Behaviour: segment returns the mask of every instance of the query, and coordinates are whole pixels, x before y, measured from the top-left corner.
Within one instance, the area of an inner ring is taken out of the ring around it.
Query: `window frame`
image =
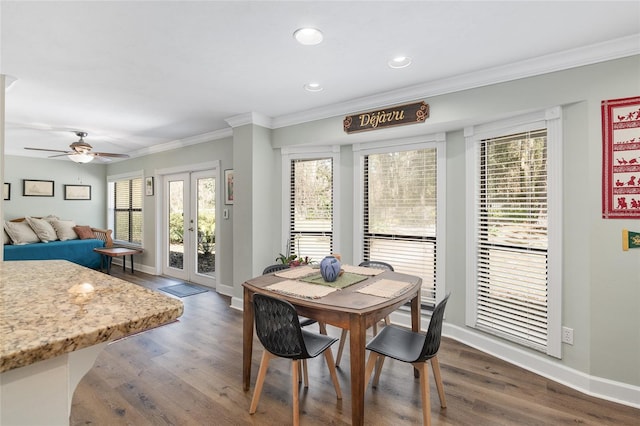
[[[351,147],[354,153],[353,162],[354,179],[353,234],[353,258],[356,265],[364,260],[364,197],[364,176],[365,156],[372,154],[380,154],[393,152],[419,150],[432,148],[436,148],[436,189],[437,193],[436,198],[437,205],[436,210],[436,231],[435,244],[436,250],[435,271],[435,284],[436,290],[435,303],[441,301],[446,295],[446,162],[446,133],[437,133],[436,134],[424,135],[414,137],[355,144]],[[423,308],[431,309],[434,307],[422,301]]]
[[[332,175],[333,189],[332,244],[334,253],[340,253],[341,242],[339,229],[340,207],[340,146],[333,145],[331,146],[297,147],[285,147],[281,148],[282,164],[282,237],[281,246],[284,254],[288,251],[291,237],[290,231],[291,191],[291,165],[293,160],[310,160],[326,158],[331,158],[333,167]],[[318,261],[322,259],[311,259],[314,261]]]
[[[479,172],[478,160],[480,153],[480,147],[483,140],[545,128],[547,129],[547,231],[548,242],[547,257],[547,289],[548,293],[547,308],[547,341],[545,349],[546,354],[561,359],[562,297],[562,264],[563,260],[562,239],[562,112],[560,106],[548,109],[493,122],[465,128],[464,133],[466,145],[466,295],[465,323],[476,330],[478,286],[476,278],[478,266],[478,246],[479,206],[478,202]],[[522,346],[521,342],[495,332],[490,334],[499,336]]]
[[[140,244],[135,243],[125,240],[118,240],[114,239],[114,243],[124,246],[139,247],[144,247],[144,171],[140,170],[131,172],[115,175],[107,176],[107,220],[108,228],[115,231],[115,218],[114,191],[115,183],[120,181],[138,179],[138,178],[142,180],[143,188],[141,204],[142,230],[141,240]]]

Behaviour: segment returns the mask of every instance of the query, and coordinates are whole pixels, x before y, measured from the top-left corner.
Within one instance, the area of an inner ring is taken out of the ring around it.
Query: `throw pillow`
[[[56,220],[59,220],[60,218],[54,215],[49,215],[41,218],[47,221],[47,222],[51,223]]]
[[[40,240],[45,243],[50,241],[54,241],[58,239],[56,232],[50,223],[45,220],[31,217],[26,217],[25,219],[29,225],[36,234]]]
[[[96,237],[90,226],[75,226],[73,229],[80,239],[95,239]]]
[[[73,229],[76,225],[75,221],[59,220],[53,220],[51,223],[60,241],[64,241],[69,240],[78,239],[78,236]]]
[[[11,240],[5,229],[3,229],[3,244],[6,245],[11,244]]]
[[[18,245],[22,245],[32,243],[36,243],[40,241],[38,237],[26,221],[24,222],[13,222],[5,221],[4,226],[5,230],[11,239],[13,244]]]

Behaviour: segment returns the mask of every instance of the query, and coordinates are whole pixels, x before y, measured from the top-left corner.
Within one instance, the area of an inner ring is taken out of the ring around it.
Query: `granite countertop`
[[[0,373],[100,343],[111,341],[173,321],[182,315],[184,307],[181,301],[166,295],[78,265],[64,260],[48,260],[44,261],[20,261],[0,262]]]

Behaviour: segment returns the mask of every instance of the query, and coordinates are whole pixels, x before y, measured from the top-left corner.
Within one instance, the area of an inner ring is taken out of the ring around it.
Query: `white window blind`
[[[437,148],[422,149],[370,154],[364,156],[363,255],[364,260],[377,260],[389,263],[399,272],[420,276],[423,280],[422,293],[422,302],[434,306],[436,295],[436,261],[437,249],[436,245],[437,203]]]
[[[301,257],[308,257],[313,260],[318,261],[333,251],[333,158],[320,158],[318,159],[297,159],[291,160],[290,190],[289,251]]]
[[[547,129],[533,131],[481,140],[479,148],[478,165],[479,177],[476,191],[478,223],[476,231],[477,250],[476,271],[477,276],[476,327],[540,350],[545,350],[548,338],[548,273],[547,178]]]
[[[136,178],[116,180],[110,186],[110,190],[113,203],[113,213],[114,239],[128,242],[136,244],[142,244],[142,230],[143,214],[142,210],[143,200],[143,180],[140,176]]]

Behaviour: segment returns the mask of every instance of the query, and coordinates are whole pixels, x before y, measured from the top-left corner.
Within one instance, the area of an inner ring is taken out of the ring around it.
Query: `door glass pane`
[[[196,191],[197,203],[197,231],[197,272],[200,274],[214,275],[215,271],[215,255],[216,251],[215,244],[215,201],[216,197],[215,190],[215,178],[211,177],[197,179],[197,187]]]
[[[183,269],[184,251],[184,181],[170,181],[168,190],[169,206],[169,257],[168,262],[170,267],[178,269]]]

